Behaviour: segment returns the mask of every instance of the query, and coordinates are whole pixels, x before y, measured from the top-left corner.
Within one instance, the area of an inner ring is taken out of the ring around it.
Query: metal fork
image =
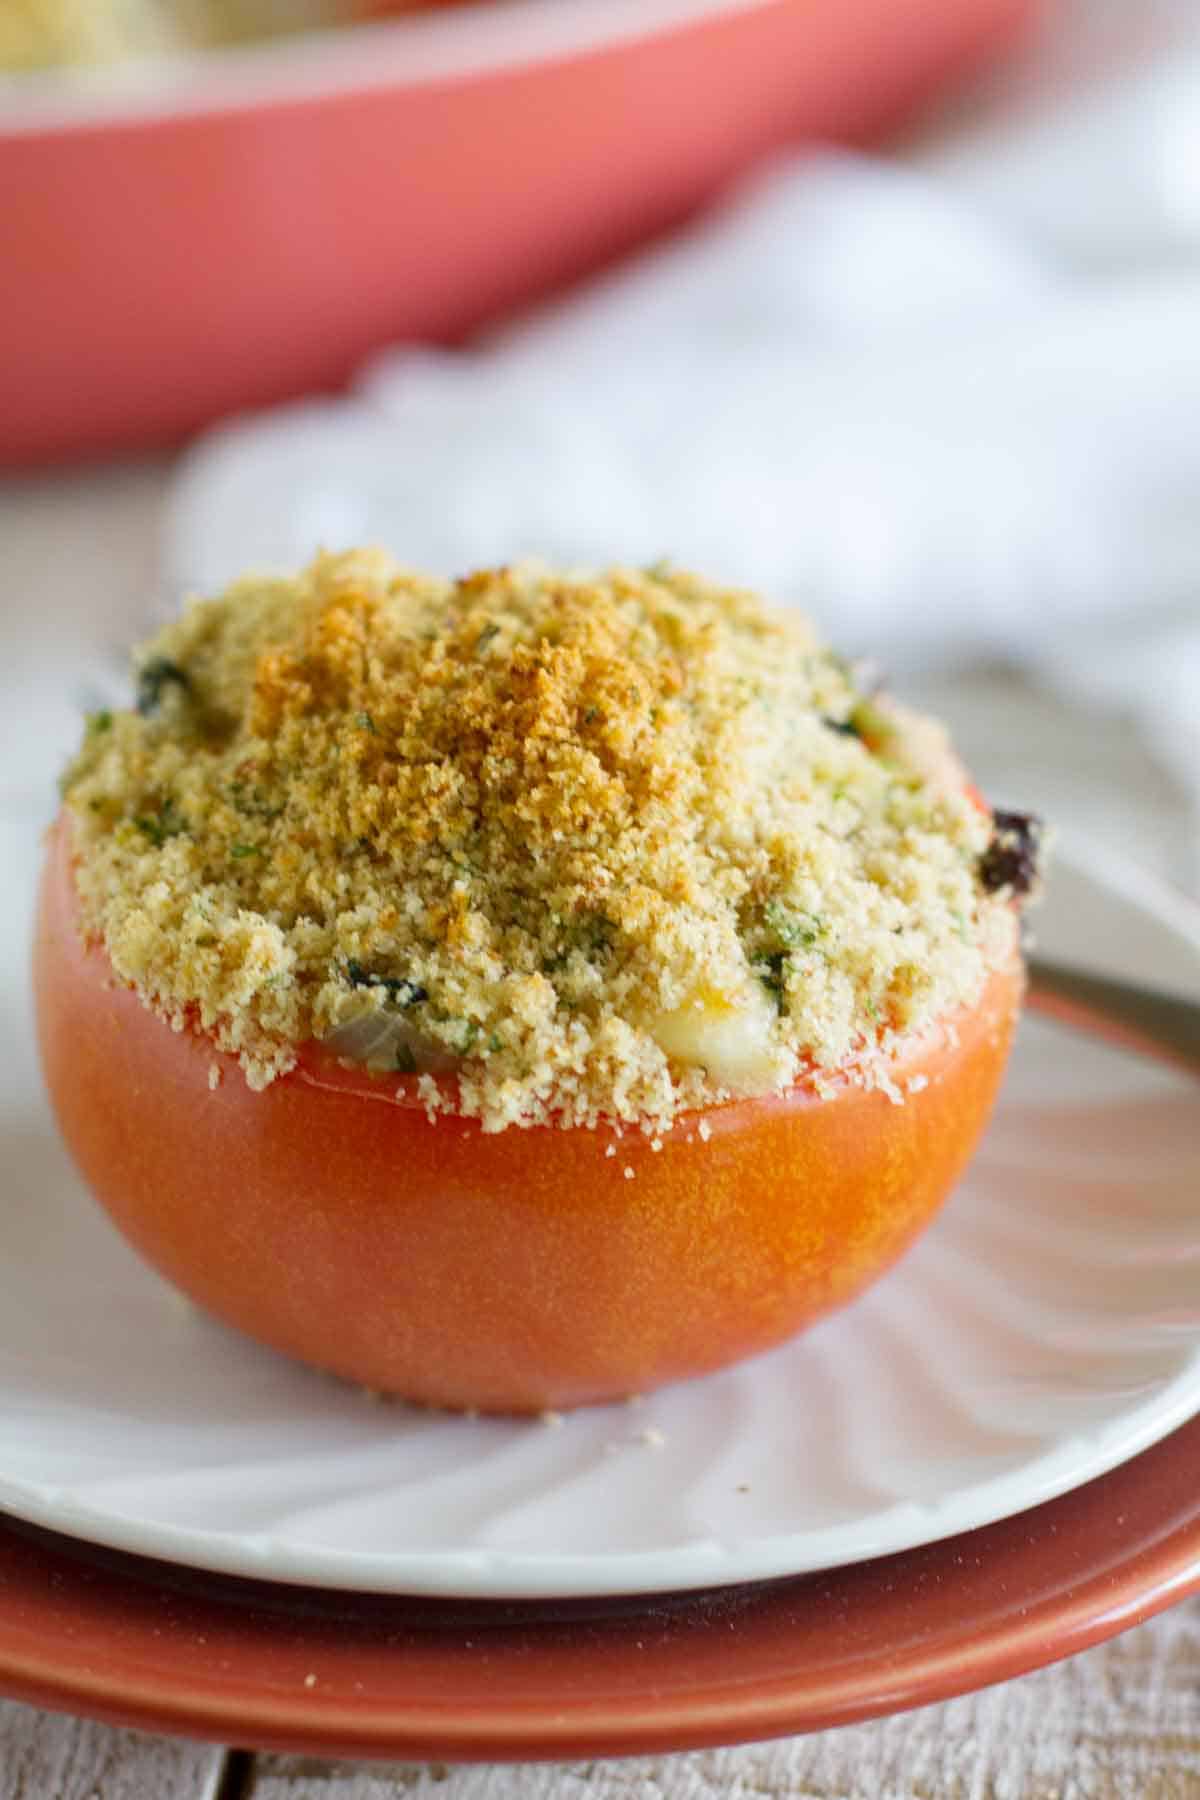
[[[1030,1005],[1067,1023],[1095,1029],[1134,1048],[1175,1062],[1200,1075],[1200,1002],[1034,957],[1028,965]]]

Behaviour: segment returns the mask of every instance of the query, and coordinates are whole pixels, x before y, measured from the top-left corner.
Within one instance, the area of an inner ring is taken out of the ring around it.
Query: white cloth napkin
[[[532,553],[583,565],[667,557],[805,605],[843,648],[873,655],[898,674],[1003,658],[1079,697],[1134,714],[1163,765],[1200,805],[1200,18],[1167,0],[1139,12],[1139,46],[1112,40],[1120,8],[1075,0],[969,128],[948,128],[902,161],[799,153],[767,171],[689,234],[640,258],[553,310],[460,354],[400,347],[371,363],[346,399],[291,407],[211,433],[184,462],[169,515],[168,572],[174,588],[212,589],[246,565],[292,566],[322,545],[384,541],[406,561],[450,572]]]

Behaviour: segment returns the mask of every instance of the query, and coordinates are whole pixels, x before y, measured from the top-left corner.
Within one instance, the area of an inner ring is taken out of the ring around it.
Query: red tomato
[[[678,1122],[657,1151],[640,1131],[535,1129],[486,1134],[473,1119],[425,1116],[408,1081],[346,1070],[309,1046],[296,1069],[263,1092],[251,1092],[235,1062],[193,1031],[174,1032],[114,977],[103,951],[80,941],[65,830],[54,833],[42,891],[35,959],[39,1030],[47,1081],[66,1140],[93,1191],[144,1256],[202,1306],[261,1341],[370,1387],[449,1407],[528,1411],[617,1397],[722,1366],[775,1343],[854,1296],[893,1262],[935,1212],[967,1161],[995,1099],[1021,994],[1019,966],[993,976],[978,1007],[912,1047],[891,1071],[898,1084],[925,1076],[901,1106],[846,1082],[827,1100],[803,1083],[782,1094],[733,1102]]]

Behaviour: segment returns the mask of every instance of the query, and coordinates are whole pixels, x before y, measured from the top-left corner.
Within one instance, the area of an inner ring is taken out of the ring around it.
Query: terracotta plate
[[[685,1596],[544,1603],[414,1600],[289,1587],[205,1574],[97,1549],[0,1518],[0,1688],[18,1697],[119,1722],[260,1746],[335,1755],[470,1759],[588,1756],[678,1749],[815,1729],[938,1700],[1033,1668],[1102,1640],[1200,1588],[1199,1419],[1105,1477],[1032,1511],[939,1544],[824,1574]]]

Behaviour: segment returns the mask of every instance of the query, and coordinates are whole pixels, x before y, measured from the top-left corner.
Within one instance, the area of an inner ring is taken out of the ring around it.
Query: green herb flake
[[[378,731],[372,716],[369,712],[363,711],[356,714],[356,723],[359,728],[373,735]]]
[[[114,714],[109,709],[102,709],[86,715],[86,728],[90,735],[100,735],[111,730],[114,720]]]
[[[155,813],[136,816],[133,821],[134,827],[147,838],[155,848],[162,848],[169,838],[185,833],[188,829],[187,822],[179,812],[173,799],[169,797]]]
[[[789,949],[809,949],[815,945],[826,929],[820,916],[794,911],[779,901],[771,901],[765,909],[765,919],[769,928],[781,944]]]
[[[243,843],[239,843],[232,846],[230,852],[231,857],[236,860],[242,860],[247,858],[266,854],[265,846]]]

